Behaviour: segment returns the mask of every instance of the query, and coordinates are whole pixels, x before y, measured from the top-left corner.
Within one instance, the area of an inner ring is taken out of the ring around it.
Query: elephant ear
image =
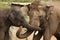
[[[46,14],[46,18],[49,19],[49,18],[52,13],[54,6],[50,5],[46,5],[44,8],[44,10]]]
[[[47,12],[53,10],[54,6],[50,5],[46,5],[44,8],[45,12]]]

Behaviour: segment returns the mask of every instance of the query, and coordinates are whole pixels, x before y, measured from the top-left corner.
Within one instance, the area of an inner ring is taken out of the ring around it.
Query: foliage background
[[[0,0],[0,2],[30,2],[34,0],[32,0]],[[8,8],[9,5],[3,4],[0,3],[0,8]],[[47,0],[40,0],[43,1],[49,1]],[[60,0],[52,0],[55,1],[60,1]]]
[[[0,0],[0,2],[31,2],[33,0]],[[55,0],[56,1],[60,1],[60,0]],[[43,0],[46,1],[48,0]],[[53,1],[54,1],[54,0],[53,0]]]

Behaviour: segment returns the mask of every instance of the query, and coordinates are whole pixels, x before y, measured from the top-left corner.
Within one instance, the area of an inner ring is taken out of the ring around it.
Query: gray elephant
[[[40,7],[39,5],[40,9],[40,13],[45,14],[45,17],[41,17],[43,18],[41,22],[40,20],[40,27],[42,27],[42,29],[45,28],[43,31],[38,31],[40,32],[36,35],[34,34],[33,40],[40,40],[40,39],[42,36],[43,34],[44,40],[50,40],[52,35],[53,35],[58,39],[56,40],[60,40],[60,33],[59,29],[60,31],[59,22],[59,15],[60,17],[59,13],[60,13],[59,11],[60,9],[56,7],[59,7],[55,5],[52,5],[54,6],[48,5],[42,4],[44,5],[40,4]],[[44,15],[40,15],[40,17],[42,16]],[[43,20],[44,22],[42,22]],[[35,7],[35,6],[34,5],[34,7]],[[42,11],[42,12],[41,13],[41,11]],[[35,11],[35,13],[36,13],[36,12]],[[45,21],[45,20],[46,20],[47,21]],[[46,24],[46,22],[47,22],[47,23]],[[41,25],[41,23],[42,23],[42,24]],[[44,24],[43,25],[43,23],[44,23]],[[54,30],[54,28],[55,28],[55,29]],[[38,9],[39,9],[39,8],[38,8]]]
[[[35,30],[34,29],[36,30],[40,30],[40,28],[35,28],[27,23],[25,20],[25,19],[20,8],[24,6],[17,4],[11,4],[11,8],[5,8],[7,9],[1,8],[0,9],[0,40],[9,40],[9,32],[8,34],[9,30],[9,29],[11,25],[15,26],[20,27],[21,25],[31,30]]]
[[[33,40],[40,40],[40,39],[42,36],[43,34],[43,39],[46,40],[51,40],[51,36],[53,35],[58,39],[56,40],[60,40],[60,26],[59,28],[60,24],[59,26],[60,22],[59,24],[60,12],[59,11],[60,9],[57,7],[60,7],[54,4],[53,6],[49,6],[49,4],[47,7],[43,7],[46,13],[47,13],[47,18],[48,16],[47,21],[47,25],[46,22],[44,26],[45,28],[43,32],[39,31],[40,32],[36,35],[34,35]],[[48,8],[48,9],[47,10],[47,8]],[[49,14],[50,14],[50,15],[49,16]],[[42,25],[43,25],[43,24],[42,23]],[[46,26],[45,27],[45,25],[46,25]],[[41,27],[41,26],[40,25],[40,27]],[[40,36],[39,37],[39,35],[40,35]]]

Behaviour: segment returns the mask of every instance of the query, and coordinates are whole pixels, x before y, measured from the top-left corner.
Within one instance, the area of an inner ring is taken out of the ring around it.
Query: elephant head
[[[34,32],[33,39],[34,40],[40,40],[42,36],[42,34],[43,36],[46,29],[47,28],[49,23],[48,22],[48,21],[50,17],[54,6],[45,4],[43,4],[38,6],[40,9],[39,10],[40,14],[39,12],[40,15],[39,16],[40,20],[39,18],[40,22],[40,26],[39,27],[44,30],[39,31],[37,35],[36,36]]]

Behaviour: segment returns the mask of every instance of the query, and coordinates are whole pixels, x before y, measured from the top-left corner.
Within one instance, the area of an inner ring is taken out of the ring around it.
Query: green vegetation
[[[32,0],[0,0],[0,2],[30,2],[34,0]],[[48,0],[44,0],[42,1],[46,1]],[[60,0],[57,0],[59,1],[60,1]]]
[[[32,0],[0,0],[0,2],[30,2],[34,0]],[[10,6],[5,4],[0,4],[0,8],[8,8]]]
[[[0,8],[9,8],[11,6],[4,4],[0,4]]]
[[[0,2],[29,2],[33,0],[31,0],[0,0]]]
[[[33,0],[0,0],[0,2],[31,2]],[[10,6],[5,4],[0,4],[0,8],[8,8]]]
[[[34,0],[32,0],[0,0],[0,2],[30,2]],[[46,1],[48,0],[44,0],[42,1]],[[60,1],[60,0],[56,0],[56,1]]]

